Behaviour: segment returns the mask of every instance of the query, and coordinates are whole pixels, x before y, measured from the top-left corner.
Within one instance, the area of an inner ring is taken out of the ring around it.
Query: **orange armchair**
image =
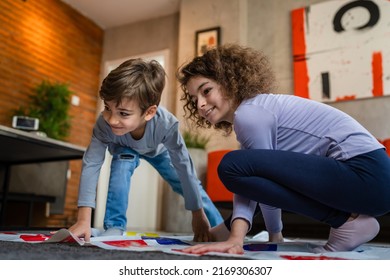
[[[220,180],[217,171],[218,166],[221,160],[225,154],[232,150],[217,150],[208,153],[208,162],[206,180],[206,191],[210,198],[217,207],[226,208],[232,208],[233,194],[229,191],[228,191]]]
[[[382,140],[377,138],[378,142],[379,142],[383,145],[384,145],[386,149],[386,153],[387,153],[389,157],[390,155],[390,138],[387,138]]]
[[[390,156],[390,138],[386,139],[382,140],[382,141],[381,143],[385,146],[387,154]]]

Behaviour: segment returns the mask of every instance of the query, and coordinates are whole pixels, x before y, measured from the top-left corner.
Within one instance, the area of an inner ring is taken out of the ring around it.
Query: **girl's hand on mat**
[[[189,253],[198,254],[203,254],[209,252],[217,252],[235,254],[242,254],[244,253],[243,249],[243,245],[244,239],[249,228],[249,222],[241,218],[237,218],[233,220],[230,233],[228,239],[222,242],[210,244],[201,244],[193,246],[182,251]]]
[[[229,241],[222,242],[218,242],[210,244],[200,244],[181,250],[184,252],[194,254],[204,254],[210,252],[228,253],[231,254],[242,254],[244,253],[243,249],[243,245],[241,242],[237,242],[231,241],[227,240]]]
[[[203,210],[204,209],[198,209],[200,210],[192,211],[193,216],[192,219],[192,227],[194,234],[194,236],[193,241],[198,242],[208,242],[212,241],[212,239],[210,231],[210,225],[208,220]]]

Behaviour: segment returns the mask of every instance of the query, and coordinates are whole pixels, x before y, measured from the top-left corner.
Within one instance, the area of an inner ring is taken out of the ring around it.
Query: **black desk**
[[[0,125],[0,163],[5,166],[5,170],[2,195],[1,199],[0,218],[0,225],[3,225],[4,214],[8,196],[10,173],[10,168],[12,165],[44,162],[82,159],[85,149],[84,147],[79,146],[64,142],[45,137],[38,136],[32,133],[26,132]]]

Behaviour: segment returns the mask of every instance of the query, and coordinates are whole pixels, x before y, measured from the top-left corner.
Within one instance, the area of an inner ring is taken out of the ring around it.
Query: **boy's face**
[[[120,136],[129,133],[142,137],[145,127],[147,121],[151,119],[154,116],[155,110],[152,117],[150,110],[153,106],[148,109],[146,113],[142,114],[137,102],[135,101],[124,98],[119,105],[114,101],[104,101],[104,106],[103,117],[110,126],[114,134]]]

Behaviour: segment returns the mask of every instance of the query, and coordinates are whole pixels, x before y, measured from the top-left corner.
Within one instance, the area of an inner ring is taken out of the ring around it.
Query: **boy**
[[[222,217],[207,195],[198,179],[191,159],[179,130],[178,121],[172,114],[162,107],[158,107],[165,84],[165,72],[161,65],[155,61],[146,62],[141,59],[131,59],[124,62],[110,73],[103,81],[100,91],[100,96],[104,102],[104,110],[97,120],[93,132],[91,142],[84,156],[80,184],[78,204],[79,208],[77,222],[69,230],[79,237],[83,236],[88,243],[91,235],[91,216],[92,210],[96,205],[96,188],[100,170],[104,160],[105,152],[107,148],[112,157],[111,169],[104,222],[105,235],[122,235],[126,228],[126,212],[128,204],[128,196],[130,188],[130,179],[141,158],[149,162],[170,185],[174,191],[180,194],[184,197],[186,209],[192,211],[192,226],[194,234],[194,241],[209,241],[209,228],[223,222]]]

